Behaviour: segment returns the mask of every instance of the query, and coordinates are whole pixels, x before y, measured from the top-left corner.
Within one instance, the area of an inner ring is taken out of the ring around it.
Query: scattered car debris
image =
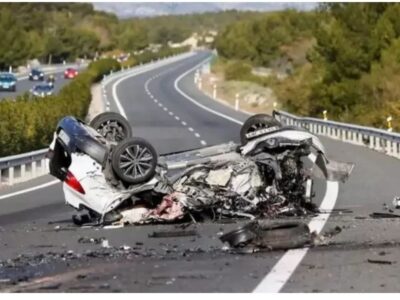
[[[382,260],[368,259],[368,261],[367,259],[368,263],[375,264],[390,265],[392,265],[394,262],[386,260]]]
[[[102,242],[106,239],[102,237],[98,238],[81,237],[78,239],[78,243],[85,244],[102,244]]]
[[[399,196],[395,196],[392,202],[392,203],[395,209],[400,209],[400,198]]]
[[[196,231],[192,230],[183,230],[179,231],[155,231],[152,233],[148,235],[148,237],[153,238],[164,238],[179,237],[198,236],[198,234]]]
[[[110,248],[110,245],[108,240],[102,240],[101,245],[102,243],[102,248]]]
[[[370,213],[370,217],[377,219],[380,218],[400,218],[400,215],[395,214],[391,213],[385,213],[375,212],[371,214]]]
[[[247,248],[253,250],[263,249],[270,250],[284,250],[304,247],[311,244],[312,240],[312,235],[307,224],[295,221],[285,222],[263,220],[261,221],[251,222],[237,229],[220,236],[220,240],[225,243],[228,243],[231,248]]]

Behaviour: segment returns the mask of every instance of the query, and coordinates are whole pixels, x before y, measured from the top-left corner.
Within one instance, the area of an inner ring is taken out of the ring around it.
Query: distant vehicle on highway
[[[44,79],[44,75],[43,71],[42,71],[38,69],[32,69],[29,75],[29,80],[34,81],[43,81]]]
[[[76,69],[72,68],[69,68],[65,70],[64,74],[64,78],[67,79],[71,79],[75,78],[78,74],[78,71]]]
[[[49,96],[53,94],[53,86],[48,84],[40,84],[42,85],[37,85],[32,88],[34,89],[31,89],[31,93],[35,96],[40,97],[44,98],[43,97]]]
[[[17,79],[13,74],[9,73],[0,73],[0,90],[3,90],[15,92],[16,91],[16,87]]]
[[[55,80],[55,76],[53,75],[49,75],[47,79],[46,78],[46,83],[51,86],[54,86]]]

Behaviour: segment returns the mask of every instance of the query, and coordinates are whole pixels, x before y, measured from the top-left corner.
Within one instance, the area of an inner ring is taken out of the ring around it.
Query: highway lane
[[[54,86],[54,93],[58,93],[61,88],[71,80],[69,79],[64,79],[64,73],[65,67],[61,67],[56,70],[43,72],[45,73],[44,81],[30,81],[27,75],[18,77],[17,86],[17,91],[15,92],[4,91],[0,91],[0,100],[5,98],[9,99],[13,99],[25,93],[30,91],[35,85],[44,84],[46,83],[46,80],[50,74],[54,75],[56,79]]]
[[[148,234],[156,228],[165,228],[171,226],[148,226],[103,232],[71,228],[67,231],[56,230],[56,225],[47,223],[58,221],[62,224],[68,224],[72,211],[62,206],[63,199],[59,184],[51,187],[26,194],[13,198],[2,200],[1,204],[7,207],[1,217],[7,247],[0,254],[0,258],[8,258],[17,252],[33,254],[43,253],[44,249],[54,251],[72,250],[77,251],[83,251],[88,247],[77,242],[82,235],[101,236],[106,236],[111,245],[134,245],[141,242],[160,255],[164,254],[164,249],[160,244],[160,240],[152,240],[147,238]],[[125,109],[134,126],[134,131],[147,138],[154,143],[160,153],[201,146],[202,136],[210,143],[214,143],[238,138],[238,126],[223,120],[215,119],[202,111],[192,112],[190,107],[180,110],[176,115],[172,116],[154,103],[143,88],[145,83],[151,78],[158,78],[161,83],[167,77],[174,78],[203,59],[204,55],[196,58],[188,59],[171,66],[166,66],[154,71],[137,76],[128,84],[129,90],[125,97],[120,96]],[[161,241],[170,244],[177,244],[177,251],[185,251],[189,249],[199,247],[203,251],[213,251],[218,249],[210,261],[210,254],[196,256],[193,263],[191,258],[184,259],[180,264],[176,264],[174,268],[167,268],[164,273],[188,272],[195,269],[199,273],[208,274],[201,285],[184,285],[180,290],[225,291],[239,291],[250,290],[256,284],[265,268],[271,268],[282,253],[256,259],[257,256],[237,256],[229,257],[219,251],[222,245],[215,235],[220,231],[235,228],[237,224],[199,224],[196,229],[201,237],[184,239],[169,239]],[[148,286],[143,284],[155,274],[147,269],[146,276],[140,275],[141,282],[134,290],[156,290],[165,288],[157,285]],[[150,119],[139,119],[144,112],[152,111],[153,107],[157,109],[154,113],[156,119],[142,126],[143,122]],[[154,258],[149,260],[147,268],[168,263],[168,260]],[[179,94],[175,92],[167,96],[181,102],[177,106],[188,105],[183,98],[178,100]],[[246,274],[234,272],[239,264],[246,270]],[[158,84],[153,82],[156,88],[149,85],[149,90],[157,94]],[[161,89],[171,89],[175,81],[171,81]],[[241,285],[231,286],[231,281],[242,281]],[[220,130],[220,141],[217,140],[216,129]],[[142,114],[134,113],[139,107],[143,109]],[[119,91],[127,91],[122,82]],[[178,122],[174,117],[180,114],[182,119]],[[172,291],[183,283],[168,288]],[[203,135],[199,138],[195,134],[199,132]],[[197,114],[205,114],[192,119]],[[190,131],[191,125],[196,131]],[[188,125],[181,125],[183,120]],[[141,96],[140,91],[147,94]],[[165,77],[158,75],[163,72]],[[218,271],[214,268],[219,264]],[[132,99],[132,89],[135,95]],[[134,235],[129,234],[133,229]],[[129,277],[134,281],[136,277]],[[230,136],[226,133],[230,130]]]
[[[69,226],[71,210],[64,206],[61,188],[58,184],[16,197],[0,200],[0,226],[2,230],[0,238],[1,246],[0,259],[14,257],[16,252],[35,254],[47,251],[60,251],[73,250],[80,253],[94,246],[78,243],[80,237],[88,235],[92,237],[106,237],[112,246],[144,244],[141,248],[157,254],[153,257],[118,261],[118,270],[113,269],[109,274],[104,274],[97,279],[89,277],[88,282],[95,283],[117,274],[118,282],[112,281],[112,286],[120,290],[139,291],[252,291],[286,253],[279,252],[250,255],[227,255],[219,250],[221,246],[215,233],[237,226],[233,224],[199,224],[195,227],[199,234],[197,238],[150,239],[146,236],[155,229],[170,228],[174,225],[132,227],[110,230],[77,229]],[[394,268],[390,265],[372,265],[376,272],[370,272],[372,266],[364,261],[370,255],[386,257],[378,254],[383,251],[390,252],[390,259],[398,259],[393,250],[382,244],[386,240],[396,240],[398,222],[354,218],[367,216],[370,212],[381,209],[384,202],[389,202],[396,193],[399,161],[364,148],[324,139],[329,152],[336,159],[356,162],[357,166],[349,182],[341,187],[337,208],[352,208],[353,214],[333,215],[328,222],[327,230],[338,225],[346,228],[337,238],[346,246],[310,250],[282,291],[294,291],[333,290],[346,291],[383,290],[398,291],[398,287],[394,285]],[[134,127],[135,134],[149,139],[160,153],[202,146],[202,140],[209,145],[230,140],[238,140],[239,124],[211,114],[190,101],[175,89],[178,78],[206,58],[207,54],[203,53],[190,58],[121,81],[117,89],[117,95]],[[242,121],[247,117],[211,100],[195,89],[192,72],[178,82],[179,89],[199,103]],[[33,183],[28,183],[0,193],[4,194],[26,187],[43,183],[47,179],[38,179]],[[206,252],[183,256],[178,252],[197,247]],[[112,99],[112,82],[107,88],[108,98]],[[375,247],[365,247],[365,241],[375,243]],[[358,242],[357,247],[344,248],[350,243]],[[167,250],[176,249],[178,254],[170,253],[166,256]],[[69,269],[60,265],[57,272]],[[114,111],[118,108],[111,102]]]

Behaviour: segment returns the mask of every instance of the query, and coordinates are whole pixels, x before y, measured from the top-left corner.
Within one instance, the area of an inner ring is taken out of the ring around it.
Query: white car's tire
[[[112,167],[118,178],[128,184],[137,184],[146,182],[155,176],[155,171],[158,159],[156,151],[152,145],[144,139],[135,137],[126,140],[117,145],[113,151],[112,156]]]
[[[91,121],[89,125],[102,135],[106,139],[113,142],[121,142],[124,140],[132,137],[132,128],[128,121],[121,115],[117,113],[113,112],[106,112],[98,115]]]

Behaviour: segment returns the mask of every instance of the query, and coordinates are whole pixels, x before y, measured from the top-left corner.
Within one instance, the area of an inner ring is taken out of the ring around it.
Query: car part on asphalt
[[[394,197],[394,198],[392,202],[394,208],[396,209],[400,209],[400,197],[398,196]]]
[[[100,244],[106,239],[103,237],[97,238],[81,237],[78,239],[78,243],[83,244]]]
[[[259,249],[276,250],[300,248],[311,244],[312,240],[312,236],[310,231],[308,225],[302,222],[298,222],[292,221],[288,222],[284,222],[265,220],[259,220],[261,221],[251,222],[246,225],[225,234],[220,237],[220,240],[225,243],[228,243],[231,248],[243,248],[243,247],[255,249]]]
[[[312,188],[314,177],[346,181],[353,168],[353,164],[336,162],[327,158],[324,147],[317,137],[303,129],[292,127],[283,127],[269,116],[259,115],[249,118],[244,132],[250,131],[252,135],[245,138],[249,141],[241,145],[230,143],[164,155],[159,158],[152,145],[142,138],[130,137],[131,131],[127,131],[123,139],[107,139],[108,135],[97,131],[104,124],[125,124],[125,128],[130,128],[125,118],[115,113],[105,113],[95,118],[92,122],[94,128],[72,117],[66,117],[59,122],[50,149],[50,173],[64,182],[63,188],[66,202],[77,209],[84,209],[94,213],[91,221],[100,224],[140,224],[152,222],[174,222],[187,219],[195,222],[204,220],[219,221],[225,218],[243,218],[252,219],[281,216],[302,216],[316,213],[317,209],[312,200],[314,196]],[[312,157],[317,157],[315,164],[304,163]],[[269,132],[273,125],[280,127]]]
[[[384,260],[379,260],[371,259],[366,260],[369,262],[367,263],[375,264],[388,265],[392,265],[393,263],[392,261]]]
[[[370,217],[377,219],[380,218],[400,218],[400,215],[395,214],[391,213],[385,213],[375,212],[371,214],[370,213]]]
[[[102,136],[111,142],[120,142],[128,138],[132,137],[132,128],[128,121],[121,115],[117,113],[113,112],[105,112],[98,115],[91,121],[89,125],[97,131]]]
[[[155,231],[148,235],[148,237],[153,238],[163,238],[182,237],[189,237],[198,236],[198,234],[196,231],[192,230],[181,230],[177,231]]]

